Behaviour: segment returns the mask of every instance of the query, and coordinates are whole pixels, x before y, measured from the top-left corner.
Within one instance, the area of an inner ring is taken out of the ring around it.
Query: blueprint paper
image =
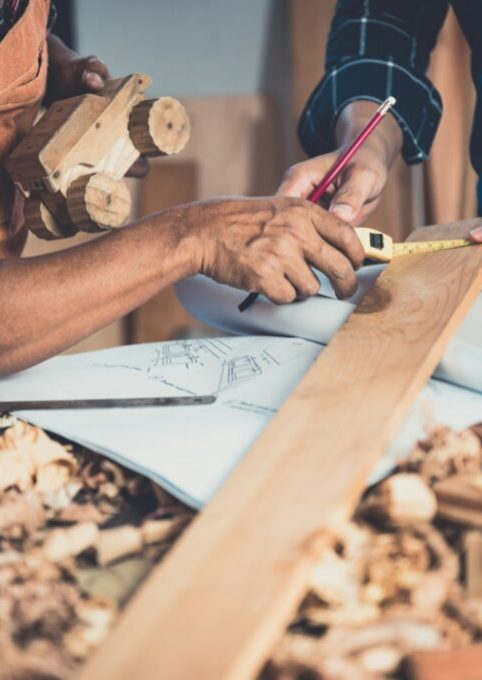
[[[214,393],[218,395],[216,403],[210,405],[116,409],[94,409],[18,412],[18,416],[99,452],[156,481],[189,505],[199,508],[209,500],[257,438],[323,349],[321,345],[300,339],[263,336],[219,338],[126,346],[76,355],[56,357],[37,366],[0,381],[0,396],[2,400],[152,396],[167,396]],[[482,395],[431,379],[419,397],[404,425],[374,472],[371,481],[378,479],[396,463],[424,433],[425,424],[437,421],[461,429],[482,420]],[[324,443],[320,440],[320,456]]]
[[[189,278],[176,285],[176,292],[183,306],[193,315],[208,324],[226,331],[241,334],[263,333],[299,337],[326,345],[349,317],[363,296],[386,266],[375,265],[362,268],[357,274],[359,285],[355,296],[344,301],[337,300],[328,278],[319,272],[315,272],[320,282],[320,296],[288,305],[276,306],[262,296],[248,309],[242,313],[238,311],[238,305],[247,296],[244,291],[219,284],[203,276]],[[433,376],[446,381],[482,392],[482,295],[480,295],[449,346]]]
[[[190,505],[199,507],[206,502],[249,448],[319,354],[320,346],[303,340],[283,338],[248,338],[244,337],[181,341],[129,346],[51,359],[31,369],[0,381],[1,400],[146,396],[171,396],[191,394],[218,394],[216,403],[209,405],[123,409],[94,409],[20,412],[16,414],[29,421],[104,454],[153,479]]]

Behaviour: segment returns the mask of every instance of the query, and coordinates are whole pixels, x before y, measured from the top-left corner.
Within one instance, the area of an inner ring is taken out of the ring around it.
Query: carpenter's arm
[[[34,364],[70,346],[138,306],[163,287],[182,277],[194,272],[193,249],[181,229],[177,229],[175,214],[170,213],[155,219],[147,219],[135,226],[128,227],[91,242],[62,251],[34,258],[11,259],[0,262],[0,301],[3,321],[0,325],[0,374],[7,374]]]
[[[341,298],[350,295],[357,289],[354,270],[363,261],[363,249],[352,229],[317,206],[299,199],[281,197],[252,199],[219,199],[185,205],[153,215],[89,243],[40,257],[0,261],[0,376],[26,368],[59,352],[132,310],[163,288],[184,277],[200,272],[216,280],[236,287],[263,293],[276,303],[292,302],[296,297],[306,297],[318,292],[319,284],[310,267],[314,267],[327,274]]]

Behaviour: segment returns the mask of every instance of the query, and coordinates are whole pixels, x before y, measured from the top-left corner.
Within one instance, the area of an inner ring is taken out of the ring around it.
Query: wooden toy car
[[[179,152],[189,140],[190,128],[187,113],[180,102],[170,97],[147,99],[142,92],[152,83],[146,74],[134,74],[124,78],[109,81],[99,95],[87,94],[56,102],[51,106],[9,156],[6,166],[13,180],[25,196],[25,218],[28,228],[40,238],[51,239],[70,237],[79,231],[95,232],[121,227],[129,217],[131,205],[130,194],[122,177],[141,154],[149,156],[170,155]]]

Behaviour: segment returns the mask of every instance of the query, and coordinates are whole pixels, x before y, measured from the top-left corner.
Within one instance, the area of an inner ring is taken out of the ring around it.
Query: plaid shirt
[[[0,39],[1,41],[10,29],[23,14],[28,4],[28,0],[0,0]],[[48,29],[50,29],[55,21],[56,13],[54,5],[51,3],[48,25]]]
[[[336,149],[335,125],[338,114],[351,101],[362,99],[381,103],[389,95],[396,96],[397,102],[393,112],[404,134],[403,155],[407,163],[417,163],[427,158],[442,112],[442,102],[439,94],[426,76],[429,58],[451,3],[472,50],[472,71],[477,93],[477,104],[471,141],[471,158],[477,173],[482,174],[482,0],[380,0],[338,0],[329,37],[326,60],[326,73],[307,103],[299,125],[299,138],[306,152],[312,156]]]

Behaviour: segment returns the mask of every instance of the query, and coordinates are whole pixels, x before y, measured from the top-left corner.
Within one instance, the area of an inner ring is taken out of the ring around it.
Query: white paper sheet
[[[219,284],[203,276],[189,278],[177,284],[176,291],[183,306],[192,314],[208,324],[226,331],[241,334],[263,333],[299,337],[326,345],[348,318],[365,293],[383,270],[385,265],[377,265],[362,268],[357,274],[359,285],[356,294],[346,301],[337,300],[327,276],[315,271],[321,283],[320,296],[289,305],[277,306],[269,302],[264,296],[260,296],[254,305],[241,314],[237,306],[247,296],[244,291]],[[482,391],[482,295],[479,296],[446,352],[433,376],[461,386]]]
[[[219,397],[214,405],[125,409],[99,409],[20,412],[16,415],[110,457],[153,479],[191,506],[200,507],[207,502],[251,446],[322,350],[320,345],[299,339],[262,336],[221,338],[135,345],[51,359],[33,368],[0,381],[0,396],[2,400],[155,396],[216,393]],[[460,429],[482,420],[482,394],[431,380],[418,399],[406,422],[370,480],[379,479],[422,435],[426,416]],[[320,441],[320,455],[324,454]]]
[[[224,338],[135,345],[51,359],[33,368],[0,381],[1,400],[154,396],[172,396],[190,394],[218,394],[217,401],[211,405],[124,409],[99,409],[19,412],[18,415],[42,427],[85,445],[151,477],[191,506],[199,507],[208,499],[252,444],[281,404],[291,392],[320,352],[319,345],[298,339],[264,337],[258,338]]]

